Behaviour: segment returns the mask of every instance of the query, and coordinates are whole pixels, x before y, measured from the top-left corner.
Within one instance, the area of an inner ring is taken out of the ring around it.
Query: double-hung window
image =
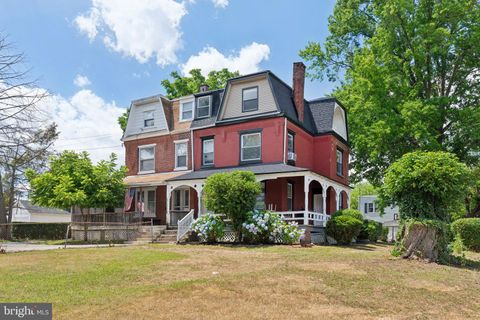
[[[261,160],[261,132],[256,132],[254,133],[246,133],[241,135],[241,161],[257,161]]]
[[[189,189],[178,189],[173,191],[173,210],[178,211],[186,211],[190,210],[189,202],[189,198],[190,192],[189,194]]]
[[[342,176],[344,175],[343,162],[343,151],[342,151],[338,149],[336,151],[336,169],[337,175]]]
[[[144,127],[153,127],[154,125],[154,111],[146,111],[143,113],[144,117]]]
[[[212,138],[204,138],[202,141],[202,165],[205,166],[209,166],[214,164],[214,139]]]
[[[139,149],[139,171],[142,172],[153,172],[155,169],[155,147],[153,146],[140,146]]]
[[[185,102],[181,103],[181,115],[180,120],[183,121],[191,120],[193,117],[193,101],[188,101],[190,102]]]
[[[242,90],[242,111],[244,112],[257,111],[258,109],[258,87],[254,87],[250,88],[246,88]]]
[[[364,213],[373,213],[374,211],[374,203],[372,202],[370,203],[365,203],[364,206]]]
[[[187,161],[188,149],[188,145],[187,141],[175,141],[175,169],[179,170],[183,169],[187,169]]]
[[[289,132],[287,136],[288,144],[287,143],[288,147],[288,152],[290,153],[294,153],[294,134],[293,134]]]
[[[196,118],[201,118],[210,116],[210,112],[211,96],[202,96],[197,99]]]
[[[293,184],[291,183],[287,183],[287,210],[289,211],[293,211]]]

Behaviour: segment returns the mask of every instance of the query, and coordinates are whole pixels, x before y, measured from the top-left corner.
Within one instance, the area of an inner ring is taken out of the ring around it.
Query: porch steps
[[[130,241],[126,243],[133,244],[145,244],[152,243],[152,236],[154,242],[162,233],[166,231],[166,226],[164,225],[155,225],[153,226],[143,226],[139,227],[139,234],[134,241]]]
[[[177,239],[177,229],[169,229],[171,228],[164,230],[164,232],[157,237],[154,242],[157,243],[176,243]]]

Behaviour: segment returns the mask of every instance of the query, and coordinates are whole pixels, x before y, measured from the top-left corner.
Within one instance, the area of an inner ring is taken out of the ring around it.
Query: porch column
[[[170,219],[170,203],[171,193],[172,187],[168,185],[167,184],[166,193],[166,224],[169,225],[171,220]]]
[[[350,207],[350,193],[348,192],[346,192],[347,198],[346,203],[347,201],[346,206],[347,204],[347,209],[351,208]]]
[[[326,211],[327,203],[327,191],[329,186],[325,184],[321,184],[322,188],[322,202],[323,200],[322,212],[323,214],[327,214],[327,209]]]
[[[304,201],[305,208],[304,215],[304,225],[308,225],[308,221],[309,203],[309,191],[310,179],[308,176],[304,176],[304,192],[305,196]]]
[[[195,190],[197,191],[198,205],[198,217],[200,217],[202,213],[202,199],[201,201],[202,197],[203,189],[201,188],[197,189],[199,190]]]
[[[340,199],[340,194],[341,190],[337,189],[335,189],[336,196],[335,194],[336,200],[336,210],[340,210],[341,206]]]

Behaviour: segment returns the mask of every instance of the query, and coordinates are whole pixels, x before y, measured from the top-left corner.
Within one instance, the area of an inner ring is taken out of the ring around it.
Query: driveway
[[[48,250],[63,249],[65,245],[53,245],[39,244],[24,242],[8,242],[4,243],[0,243],[0,248],[5,249],[7,253],[21,252],[26,251],[39,251]],[[89,248],[108,247],[108,244],[92,244],[90,245],[67,245],[66,249],[79,248]],[[123,244],[118,244],[114,246],[124,246]]]

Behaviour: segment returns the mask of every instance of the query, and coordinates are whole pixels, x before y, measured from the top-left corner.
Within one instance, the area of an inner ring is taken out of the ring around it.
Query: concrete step
[[[177,235],[178,230],[174,229],[168,229],[166,230],[165,230],[164,234],[169,235]]]

